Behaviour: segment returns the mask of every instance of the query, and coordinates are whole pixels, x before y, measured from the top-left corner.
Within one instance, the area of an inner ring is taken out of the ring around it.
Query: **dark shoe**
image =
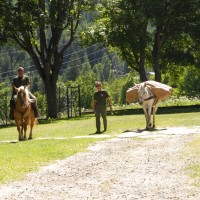
[[[37,113],[35,115],[36,118],[40,117],[40,115],[41,114]]]
[[[34,114],[36,118],[40,117],[40,115],[38,111],[34,111]]]
[[[100,134],[101,132],[100,131],[96,131],[96,134]]]
[[[13,112],[10,112],[9,116],[10,120],[14,120],[14,117]]]
[[[36,118],[40,117],[40,114],[39,114],[36,102],[32,102],[34,103],[31,103],[32,108],[35,116]]]

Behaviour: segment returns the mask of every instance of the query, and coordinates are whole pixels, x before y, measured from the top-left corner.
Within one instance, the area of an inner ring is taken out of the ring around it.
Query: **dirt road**
[[[44,167],[37,173],[28,174],[22,181],[18,181],[0,186],[0,200],[17,200],[21,199],[26,200],[90,200],[173,200],[200,200],[200,190],[191,184],[193,180],[189,177],[185,168],[188,164],[192,162],[192,158],[184,157],[183,153],[184,147],[188,142],[197,137],[200,132],[198,129],[190,129],[188,132],[187,129],[167,129],[156,133],[146,132],[139,133],[135,132],[125,133],[116,138],[97,143],[95,146],[88,147],[89,151],[84,153],[79,153],[76,155]],[[133,138],[138,135],[142,138]]]

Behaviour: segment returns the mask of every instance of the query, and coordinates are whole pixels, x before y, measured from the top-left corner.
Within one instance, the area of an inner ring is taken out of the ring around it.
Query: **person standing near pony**
[[[101,82],[96,82],[95,87],[96,85],[97,90],[98,91],[94,93],[94,109],[96,120],[96,129],[97,129],[96,133],[101,133],[100,128],[101,124],[100,119],[100,113],[102,117],[103,118],[104,132],[107,130],[107,116],[106,111],[107,103],[108,101],[108,105],[109,103],[111,114],[112,112],[112,106],[111,102],[110,97],[106,91],[102,89],[102,85]]]
[[[24,74],[24,69],[23,67],[19,67],[17,71],[18,75],[15,77],[14,77],[12,85],[12,95],[10,103],[10,119],[13,120],[14,120],[13,111],[14,111],[15,103],[14,97],[16,94],[16,89],[14,88],[19,88],[21,86],[29,86],[30,84],[29,78],[28,76]],[[37,106],[37,99],[30,91],[29,94],[30,99],[34,99],[34,102],[31,104],[35,115],[35,117],[39,117],[39,114]]]

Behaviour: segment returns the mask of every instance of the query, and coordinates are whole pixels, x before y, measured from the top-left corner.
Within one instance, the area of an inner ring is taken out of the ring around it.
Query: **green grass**
[[[188,167],[187,165],[186,170],[189,174],[194,180],[194,185],[200,187],[200,164],[199,162],[200,158],[200,136],[198,137],[190,143],[188,145],[185,152],[184,152],[186,156],[190,158],[193,162]]]
[[[40,166],[46,165],[58,159],[62,159],[75,154],[78,152],[86,151],[87,147],[102,139],[89,138],[75,139],[72,137],[77,136],[87,136],[95,132],[95,119],[93,115],[89,115],[80,119],[62,120],[57,121],[47,124],[40,124],[35,127],[34,126],[33,135],[34,140],[14,143],[10,143],[5,141],[13,141],[18,139],[18,134],[15,126],[4,128],[0,128],[0,143],[1,147],[0,156],[1,160],[0,165],[0,183],[3,183],[18,179],[22,179],[25,174],[29,172],[37,171]],[[133,110],[130,110],[128,115],[120,115],[108,116],[108,130],[107,132],[112,138],[128,130],[134,130],[145,128],[145,121],[143,113],[137,113]],[[170,114],[163,114],[161,113],[156,116],[156,121],[157,127],[182,126],[190,127],[199,125],[200,117],[200,112],[192,112],[185,114],[186,113]],[[38,138],[44,138],[41,140],[36,140]],[[56,138],[58,139],[51,139]]]
[[[73,155],[79,151],[83,151],[88,145],[90,143],[96,141],[90,139],[74,140],[37,140],[22,142],[14,144],[5,144],[1,145],[1,150],[0,155],[1,159],[0,170],[1,171],[0,178],[0,183],[10,181],[14,179],[21,179],[25,173],[35,171],[39,168],[38,167],[46,164],[56,159],[62,159],[68,156]]]

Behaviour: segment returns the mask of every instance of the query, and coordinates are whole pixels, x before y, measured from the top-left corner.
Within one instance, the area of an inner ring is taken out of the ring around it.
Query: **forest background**
[[[75,38],[69,48],[65,50],[57,84],[57,98],[60,98],[58,105],[58,112],[64,112],[65,108],[67,87],[81,86],[81,100],[80,105],[83,110],[92,109],[93,103],[93,95],[96,90],[94,86],[95,81],[102,81],[104,89],[108,91],[115,106],[121,106],[126,104],[125,95],[127,89],[142,81],[141,70],[142,64],[145,69],[146,78],[154,79],[158,80],[173,87],[174,91],[173,95],[175,99],[185,96],[191,98],[199,99],[200,93],[200,50],[199,46],[200,36],[199,32],[200,30],[200,1],[196,0],[182,2],[177,0],[172,2],[170,1],[122,1],[118,0],[114,1],[106,0],[108,1],[96,1],[94,8],[89,12],[83,12],[78,31]],[[5,43],[0,46],[0,95],[5,98],[5,94],[11,95],[11,89],[12,79],[16,74],[18,66],[24,66],[26,74],[30,77],[31,85],[30,90],[38,97],[38,106],[42,115],[46,114],[46,105],[45,88],[33,62],[28,54],[13,43]],[[1,97],[0,102],[0,107],[5,108],[5,99]],[[68,36],[63,33],[61,46],[66,43],[65,39]],[[144,44],[140,41],[145,41],[145,47],[140,44]],[[158,73],[160,77],[156,77]],[[145,39],[143,36],[145,32]]]

